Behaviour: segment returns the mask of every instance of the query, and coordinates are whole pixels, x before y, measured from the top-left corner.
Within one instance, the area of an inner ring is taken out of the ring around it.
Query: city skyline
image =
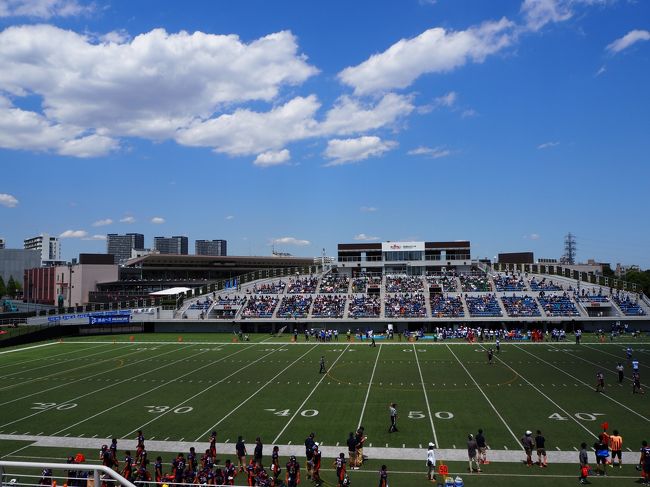
[[[579,262],[588,259],[650,268],[650,228],[644,223],[645,188],[650,177],[650,139],[647,134],[650,87],[650,4],[617,0],[432,1],[307,3],[286,1],[271,5],[263,1],[180,4],[167,2],[0,0],[0,111],[0,155],[6,166],[0,189],[1,236],[9,248],[22,248],[23,239],[44,233],[62,238],[62,257],[68,260],[83,252],[106,252],[106,234],[144,233],[148,242],[158,235],[188,235],[192,240],[225,239],[229,255],[270,255],[272,248],[299,256],[335,255],[337,243],[393,240],[472,241],[473,258],[491,258],[501,252],[533,251],[536,258],[560,258],[566,233],[576,234]]]

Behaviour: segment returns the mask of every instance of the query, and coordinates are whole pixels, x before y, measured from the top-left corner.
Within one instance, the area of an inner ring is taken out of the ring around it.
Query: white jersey
[[[428,451],[427,449],[427,464],[428,466],[430,461],[431,465],[435,465],[436,463],[435,451],[433,449],[429,449]]]

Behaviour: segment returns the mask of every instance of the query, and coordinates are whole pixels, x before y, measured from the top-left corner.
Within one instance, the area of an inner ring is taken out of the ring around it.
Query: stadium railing
[[[34,470],[41,473],[43,469],[52,469],[52,479],[57,480],[57,484],[62,485],[66,483],[68,478],[67,473],[68,470],[91,472],[94,485],[98,487],[109,478],[114,480],[116,486],[118,484],[124,487],[135,487],[135,485],[113,470],[107,467],[99,465],[71,464],[63,463],[24,462],[0,460],[0,481],[1,485],[37,486],[41,485],[39,481],[43,475],[24,473]],[[21,479],[32,479],[32,481],[25,482]],[[61,470],[61,475],[54,474]]]

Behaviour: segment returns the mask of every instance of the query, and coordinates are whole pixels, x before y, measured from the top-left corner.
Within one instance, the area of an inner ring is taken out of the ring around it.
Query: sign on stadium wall
[[[425,251],[425,246],[424,242],[382,242],[382,252],[397,251]]]

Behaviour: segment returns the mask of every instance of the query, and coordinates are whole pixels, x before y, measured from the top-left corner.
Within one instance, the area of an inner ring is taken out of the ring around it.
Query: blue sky
[[[23,239],[43,232],[63,236],[63,257],[70,258],[81,252],[105,252],[105,233],[142,232],[149,247],[154,236],[184,234],[193,239],[226,238],[232,255],[268,255],[275,240],[277,249],[299,255],[335,254],[338,242],[393,240],[472,240],[473,257],[491,257],[502,251],[534,251],[537,257],[560,257],[565,233],[577,234],[579,258],[650,266],[647,192],[650,179],[650,2],[625,0],[470,0],[166,2],[162,1],[0,0],[0,155],[3,171],[0,181],[0,234],[11,248],[21,246]]]

